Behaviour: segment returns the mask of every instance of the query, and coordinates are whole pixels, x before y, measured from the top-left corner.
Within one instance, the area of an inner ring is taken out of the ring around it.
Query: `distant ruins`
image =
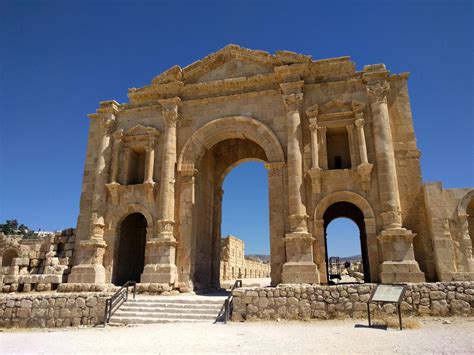
[[[284,51],[273,54],[230,45],[184,68],[175,66],[157,76],[145,87],[128,89],[128,103],[103,101],[91,116],[76,237],[67,240],[62,252],[54,239],[43,246],[30,246],[35,253],[26,252],[24,243],[3,244],[0,251],[2,255],[2,285],[21,287],[37,273],[56,275],[50,284],[66,281],[74,285],[122,284],[128,280],[186,292],[193,290],[217,288],[221,277],[232,277],[221,266],[221,234],[222,184],[227,173],[240,163],[251,160],[264,162],[268,172],[271,269],[271,284],[328,283],[326,228],[334,218],[351,218],[359,226],[365,281],[386,283],[436,281],[474,280],[473,240],[474,236],[474,188],[444,189],[440,183],[422,183],[419,152],[417,147],[407,86],[408,73],[391,74],[383,64],[368,65],[358,72],[348,56],[314,61],[310,56]]]
[[[249,278],[265,278],[270,277],[270,264],[254,258],[245,257],[245,244],[243,240],[241,240],[234,236],[229,235],[221,240],[220,268],[220,280],[231,280]]]

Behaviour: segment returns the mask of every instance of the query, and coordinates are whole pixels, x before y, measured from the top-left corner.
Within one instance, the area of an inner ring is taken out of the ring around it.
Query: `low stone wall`
[[[375,284],[351,284],[349,285],[321,286],[301,285],[282,285],[271,288],[241,288],[233,291],[233,307],[232,320],[237,321],[256,319],[326,319],[350,317],[355,318],[367,318],[367,302]],[[474,282],[451,282],[447,283],[431,283],[409,284],[400,308],[405,313],[416,315],[448,316],[453,315],[474,316]],[[396,313],[396,306],[390,304],[380,305],[372,304],[371,309],[377,308],[388,314]]]
[[[103,322],[105,307],[105,299],[111,295],[104,293],[55,294],[36,294],[0,295],[0,327],[10,328],[15,327],[25,328],[42,327],[60,327],[86,325],[97,325]]]

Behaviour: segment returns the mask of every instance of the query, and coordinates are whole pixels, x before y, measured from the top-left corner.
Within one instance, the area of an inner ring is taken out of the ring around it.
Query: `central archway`
[[[222,202],[222,184],[226,175],[237,165],[247,161],[263,161],[268,170],[271,274],[272,284],[280,283],[281,268],[283,264],[284,247],[283,240],[285,229],[284,223],[283,180],[284,155],[280,142],[273,132],[263,123],[250,117],[232,116],[211,121],[196,131],[184,146],[178,160],[179,182],[179,240],[177,252],[177,262],[180,282],[186,283],[195,289],[219,288]]]

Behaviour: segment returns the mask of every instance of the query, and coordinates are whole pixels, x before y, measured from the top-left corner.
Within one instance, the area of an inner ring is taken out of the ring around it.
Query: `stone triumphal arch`
[[[326,227],[335,217],[351,218],[359,226],[366,281],[387,283],[432,280],[472,279],[474,268],[472,256],[472,189],[444,190],[440,184],[423,184],[407,89],[408,73],[391,74],[383,64],[369,65],[358,71],[348,57],[314,60],[310,56],[284,51],[273,54],[230,45],[184,68],[175,66],[157,76],[146,87],[129,89],[127,104],[104,100],[91,118],[76,239],[74,265],[68,283],[122,283],[129,279],[148,284],[162,284],[184,291],[219,287],[220,266],[222,183],[227,173],[238,164],[251,160],[263,161],[268,172],[271,267],[271,283],[326,283],[327,279]]]

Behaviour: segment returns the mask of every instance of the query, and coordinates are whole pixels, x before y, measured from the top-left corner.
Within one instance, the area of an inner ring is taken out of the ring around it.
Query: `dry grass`
[[[390,328],[399,329],[399,319],[397,314],[389,315],[381,311],[377,310],[372,314],[372,326],[380,326]],[[402,313],[402,329],[417,329],[421,327],[422,323],[417,319],[413,317],[405,317]]]

